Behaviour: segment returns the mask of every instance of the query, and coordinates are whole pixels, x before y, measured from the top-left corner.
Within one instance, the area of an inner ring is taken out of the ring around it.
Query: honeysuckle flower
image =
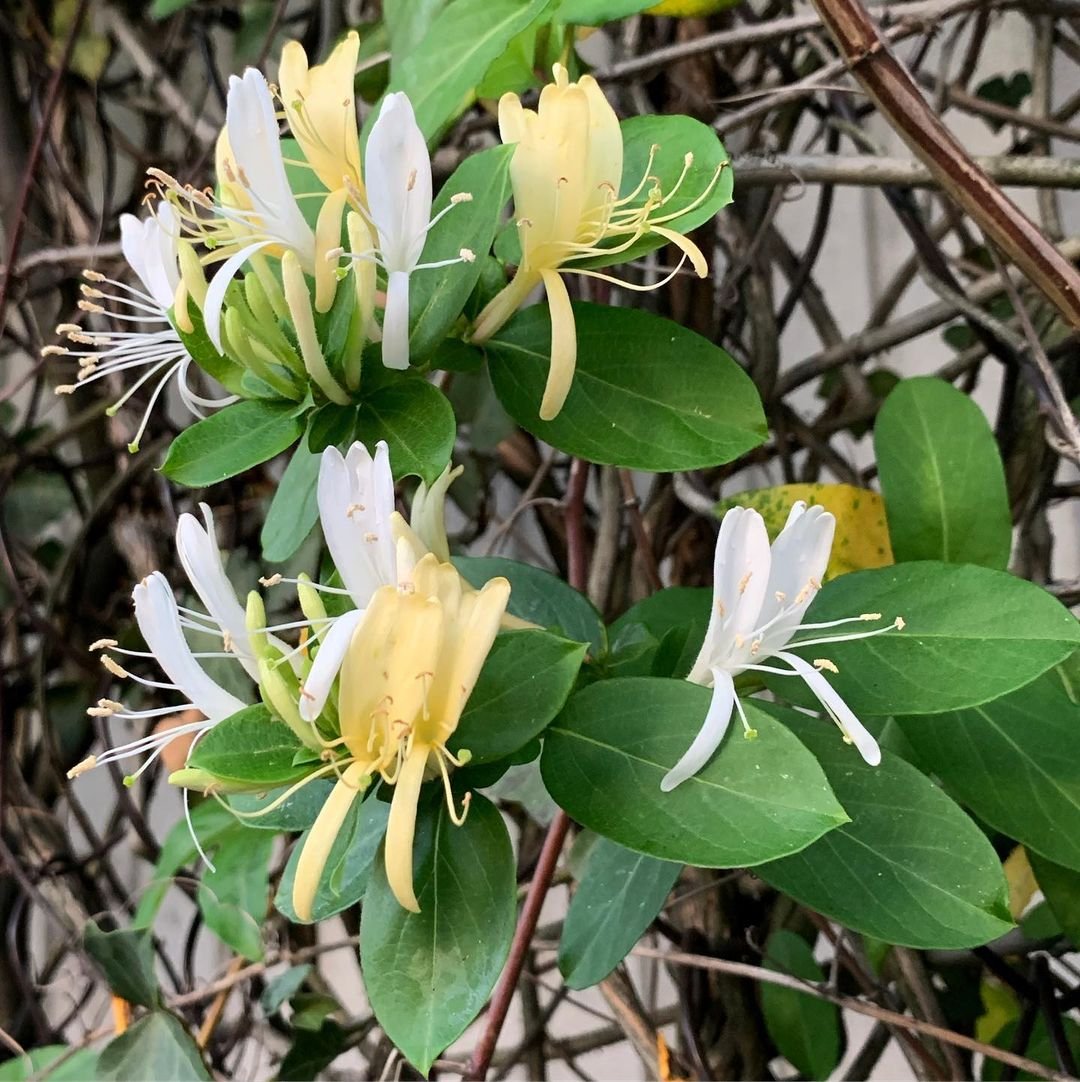
[[[179,605],[165,575],[155,571],[133,589],[136,622],[150,652],[123,650],[115,639],[98,640],[90,649],[101,650],[102,665],[118,679],[129,679],[148,688],[179,691],[188,701],[157,708],[132,711],[113,700],[103,699],[88,712],[93,716],[137,720],[172,715],[193,707],[204,715],[203,719],[141,738],[97,756],[91,756],[69,771],[71,778],[96,765],[150,753],[132,779],[149,767],[173,739],[186,734],[198,734],[247,705],[212,679],[199,662],[206,658],[227,658],[237,661],[257,685],[260,679],[257,650],[244,610],[227,578],[210,508],[202,503],[203,523],[187,512],[179,517],[176,535],[177,553],[191,586],[206,608],[206,613]],[[170,682],[149,680],[135,675],[114,658],[115,654],[154,659]],[[213,649],[193,651],[186,640],[185,631],[221,640]],[[282,655],[289,651],[284,643],[259,629]]]
[[[624,197],[618,196],[623,170],[623,140],[618,118],[594,78],[587,75],[572,84],[564,66],[555,64],[553,83],[543,87],[537,111],[525,109],[517,95],[508,92],[499,101],[499,129],[503,143],[517,145],[509,167],[522,252],[521,262],[513,279],[481,312],[472,331],[472,340],[480,344],[492,336],[541,284],[545,289],[552,318],[551,364],[540,411],[540,418],[550,421],[561,409],[573,380],[577,348],[574,318],[569,295],[561,274],[576,273],[611,281],[625,289],[655,289],[671,278],[649,286],[634,285],[574,264],[600,256],[616,256],[650,233],[678,246],[701,278],[707,275],[706,259],[694,243],[667,224],[700,204],[709,194],[719,173],[692,204],[673,212],[664,210],[684,181],[694,157],[687,153],[682,174],[666,194],[650,174],[652,157],[637,188]]]
[[[881,753],[875,740],[822,673],[837,671],[834,663],[825,657],[808,662],[788,649],[870,637],[904,627],[900,616],[883,628],[833,635],[815,633],[855,623],[881,621],[881,614],[870,613],[828,622],[802,623],[803,616],[819,589],[828,563],[835,529],[835,517],[820,506],[808,508],[802,500],[793,505],[786,524],[770,548],[765,522],[757,511],[744,507],[733,507],[723,518],[715,550],[713,604],[705,639],[687,679],[714,689],[704,724],[688,750],[664,778],[660,787],[668,792],[700,770],[723,741],[733,710],[738,710],[747,736],[755,735],[747,721],[735,688],[734,677],[749,671],[802,678],[845,737],[869,764],[878,765]],[[763,664],[772,658],[787,667]]]
[[[279,68],[279,95],[291,133],[298,142],[308,164],[330,192],[344,189],[346,180],[362,194],[363,188],[358,130],[353,91],[360,41],[357,31],[349,31],[324,62],[311,67],[302,45],[296,41],[287,42],[282,50]]]
[[[474,259],[476,255],[463,247],[456,258],[421,264],[420,260],[429,229],[457,204],[471,200],[471,193],[456,193],[442,212],[432,218],[432,178],[430,156],[408,96],[403,91],[387,94],[369,136],[365,152],[366,206],[360,207],[375,235],[375,244],[366,250],[355,248],[347,254],[352,260],[371,261],[387,272],[386,302],[382,330],[382,359],[387,368],[406,369],[409,363],[409,281],[413,271],[439,268]]]
[[[330,446],[322,454],[317,490],[320,520],[326,544],[343,583],[345,593],[356,608],[332,619],[319,609],[310,613],[313,641],[318,642],[318,651],[301,687],[300,714],[306,721],[314,721],[321,714],[353,637],[375,593],[383,586],[395,586],[404,580],[423,556],[432,551],[444,562],[450,559],[442,513],[447,487],[460,470],[446,470],[430,489],[421,484],[413,503],[412,526],[395,510],[394,485],[387,444],[380,440],[373,456],[361,442],[354,442],[345,454]],[[304,585],[300,596],[307,612],[314,605],[313,591],[334,589]]]
[[[337,284],[337,270],[326,254],[340,245],[340,220],[344,196],[339,200],[336,215],[321,216],[314,231],[308,225],[290,186],[281,147],[273,96],[263,74],[249,67],[242,77],[230,76],[225,123],[215,150],[219,193],[216,199],[203,191],[182,185],[159,169],[148,172],[179,214],[186,235],[207,247],[207,262],[220,263],[207,288],[203,311],[206,333],[219,352],[223,350],[222,324],[225,296],[235,275],[247,263],[254,269],[279,319],[290,315],[282,289],[264,259],[291,253],[305,273],[315,278],[317,311],[327,311],[332,304]]]
[[[397,586],[384,586],[375,591],[364,617],[354,631],[341,667],[339,706],[341,739],[349,755],[338,761],[339,779],[309,833],[299,860],[294,883],[293,906],[300,919],[310,919],[313,900],[330,850],[352,803],[376,774],[394,786],[385,842],[385,865],[389,886],[402,907],[419,912],[413,886],[413,843],[419,790],[426,777],[442,776],[452,820],[462,822],[468,806],[468,794],[460,815],[455,807],[447,765],[463,763],[446,748],[493,642],[510,593],[509,582],[497,577],[478,591],[467,588],[457,571],[430,553],[417,563],[406,580]]]
[[[178,267],[178,220],[172,207],[163,202],[145,220],[126,213],[120,219],[122,253],[142,288],[109,278],[97,271],[85,270],[80,309],[95,315],[109,315],[126,329],[106,331],[84,328],[74,324],[61,324],[56,331],[79,349],[58,345],[45,346],[42,355],[78,358],[79,370],[76,383],[56,387],[57,394],[67,394],[103,378],[124,373],[138,376],[106,411],[112,416],[145,384],[157,377],[157,382],[129,448],[137,450],[151,413],[162,393],[174,378],[183,404],[196,416],[204,417],[204,411],[235,402],[235,395],[213,398],[202,396],[189,385],[189,371],[193,361],[169,314],[174,309],[177,321],[186,321],[189,296]]]

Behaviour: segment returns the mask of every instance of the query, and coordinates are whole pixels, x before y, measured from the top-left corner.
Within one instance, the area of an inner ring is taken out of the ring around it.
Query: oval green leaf
[[[1080,661],[1071,661],[1066,665],[1056,667],[1032,683],[1011,694],[973,708],[929,717],[908,717],[899,719],[903,732],[914,747],[922,763],[986,823],[1053,861],[1080,872]]]
[[[417,826],[414,854],[415,884],[420,913],[404,910],[388,889],[381,851],[367,888],[361,922],[361,961],[367,995],[379,1023],[408,1060],[425,1076],[435,1058],[468,1027],[489,997],[507,956],[515,924],[515,864],[509,837],[499,811],[486,798],[474,793],[467,820],[459,828],[452,823],[444,800],[423,804]]]
[[[536,737],[559,712],[572,688],[585,655],[586,646],[540,630],[514,630],[497,636],[450,743],[452,751],[469,750],[473,764],[492,762],[510,755]]]
[[[195,423],[181,433],[170,446],[162,470],[172,481],[191,487],[208,487],[273,458],[297,441],[303,430],[297,404],[249,400],[228,406]]]
[[[540,421],[538,411],[550,363],[550,320],[546,304],[535,305],[519,313],[486,344],[493,385],[500,402],[519,425],[558,449],[599,463],[652,471],[686,470],[724,464],[762,443],[767,433],[760,400],[751,379],[727,353],[701,336],[673,322],[637,309],[574,303],[578,346],[576,375],[564,407],[553,421]]]
[[[294,757],[304,747],[287,725],[273,716],[263,704],[256,704],[224,719],[211,728],[195,747],[188,760],[188,767],[203,770],[226,783],[271,787],[288,785],[313,772],[310,763],[295,766]]]
[[[563,927],[557,961],[566,985],[572,989],[583,989],[599,983],[623,960],[657,915],[678,878],[682,865],[635,853],[601,836],[596,842],[589,855],[584,874],[574,894]]]
[[[975,564],[1005,570],[1011,550],[1012,526],[1003,466],[992,431],[982,411],[972,399],[943,380],[931,376],[904,380],[889,394],[876,420],[874,440],[892,547],[896,561],[927,560]]]
[[[589,644],[594,652],[601,650],[605,641],[603,624],[598,612],[586,597],[551,572],[520,562],[499,557],[453,557],[453,563],[467,581],[479,589],[492,578],[502,576],[510,582],[511,592],[508,611],[515,616],[560,633],[568,639]]]
[[[748,703],[745,708],[758,738],[745,740],[737,721],[718,752],[700,772],[668,794],[660,791],[660,781],[688,748],[705,718],[710,698],[709,690],[683,681],[649,678],[624,678],[595,683],[572,697],[562,714],[546,732],[540,769],[550,794],[576,821],[628,848],[658,858],[709,867],[746,866],[798,851],[847,820],[814,757],[785,727]]]
[[[388,445],[395,478],[414,474],[430,485],[436,480],[450,460],[456,434],[456,425],[453,410],[445,396],[434,386],[422,379],[413,377],[398,379],[381,386],[362,401],[357,411],[354,437],[372,449],[379,440],[385,440]]]
[[[974,822],[938,787],[910,764],[886,751],[878,768],[867,766],[829,723],[770,706],[816,756],[851,819],[801,852],[754,868],[757,875],[798,901],[856,931],[895,944],[922,949],[956,949],[983,944],[1005,933],[1011,926],[1004,875],[992,846]]]
[[[800,651],[807,659],[829,658],[840,670],[829,678],[855,712],[869,715],[937,713],[979,705],[1027,684],[1072,653],[1080,643],[1080,623],[1044,589],[1009,574],[980,567],[924,561],[845,574],[827,583],[807,613],[806,622],[828,621],[874,611],[887,620],[902,616],[906,627],[868,639],[813,646]],[[796,699],[802,694],[795,680],[768,676],[767,682],[778,694]]]

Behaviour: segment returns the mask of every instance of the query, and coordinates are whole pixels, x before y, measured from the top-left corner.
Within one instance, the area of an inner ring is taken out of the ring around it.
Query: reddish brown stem
[[[1054,305],[1071,326],[1080,328],[1080,274],[973,160],[969,154],[935,114],[911,76],[882,39],[860,0],[814,0],[815,6],[855,77],[871,96],[889,123],[931,172],[945,192],[970,216]]]
[[[485,1078],[503,1025],[515,992],[524,963],[571,821],[565,812],[560,811],[550,826],[518,921],[506,966],[493,995],[484,1030],[462,1077],[464,1082],[482,1082]]]

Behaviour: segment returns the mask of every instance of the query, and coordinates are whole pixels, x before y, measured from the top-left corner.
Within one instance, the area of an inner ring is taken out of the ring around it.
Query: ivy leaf
[[[91,919],[84,930],[84,946],[102,969],[110,989],[119,997],[144,1007],[155,1007],[159,999],[159,990],[154,965],[154,952],[152,939],[147,931],[131,929],[103,930]]]
[[[155,1010],[138,1021],[122,1034],[112,1040],[101,1052],[95,1077],[98,1082],[124,1082],[141,1078],[179,1082],[209,1082],[210,1077],[195,1042],[177,1019],[165,1011]]]

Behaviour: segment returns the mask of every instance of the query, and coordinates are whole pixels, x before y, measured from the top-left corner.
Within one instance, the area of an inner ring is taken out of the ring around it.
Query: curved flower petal
[[[817,669],[802,658],[789,652],[782,651],[774,655],[789,664],[805,682],[865,761],[873,767],[881,763],[880,748],[872,734],[866,729],[840,695]]]
[[[357,609],[346,613],[336,619],[322,641],[311,668],[301,688],[299,707],[300,717],[312,723],[320,715],[351,644],[354,632],[361,622],[367,610]]]
[[[223,262],[216,272],[208,285],[203,310],[204,324],[207,335],[220,354],[224,352],[221,331],[222,314],[225,295],[232,280],[239,269],[252,255],[274,243],[272,240],[261,240],[253,243],[241,249]]]
[[[736,698],[733,679],[725,670],[713,669],[712,674],[715,682],[709,708],[701,728],[691,745],[680,759],[661,781],[661,790],[667,793],[697,773],[709,760],[721,743],[728,729]]]
[[[399,904],[411,912],[418,913],[420,908],[415,896],[413,881],[413,848],[418,799],[430,749],[423,745],[415,745],[405,759],[395,783],[385,838],[385,865],[388,884]]]
[[[245,610],[238,600],[225,571],[221,554],[216,538],[213,515],[209,505],[200,503],[205,524],[200,524],[193,515],[186,513],[179,517],[176,534],[176,542],[179,559],[190,582],[212,618],[227,634],[234,652],[248,674],[257,682],[259,678],[258,668],[247,630]]]
[[[175,597],[164,575],[155,571],[133,589],[136,620],[143,637],[161,668],[181,692],[212,721],[217,721],[242,709],[246,704],[221,687],[207,675],[194,656],[184,636]]]

